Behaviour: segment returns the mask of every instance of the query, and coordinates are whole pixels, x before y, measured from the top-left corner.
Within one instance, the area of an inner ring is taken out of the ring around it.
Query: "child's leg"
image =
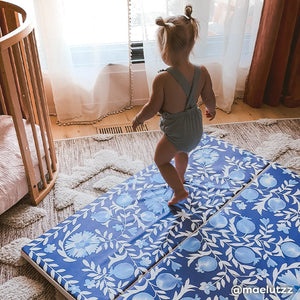
[[[170,162],[172,158],[176,155],[177,151],[175,147],[169,142],[164,135],[159,142],[157,146],[154,159],[162,175],[165,180],[174,191],[173,198],[167,204],[171,205],[175,204],[184,199],[188,196],[188,192],[184,188],[183,184],[178,174],[176,169],[174,167]]]
[[[175,156],[175,166],[179,176],[182,182],[184,183],[185,180],[184,179],[185,172],[188,164],[188,154],[184,152],[177,152]]]

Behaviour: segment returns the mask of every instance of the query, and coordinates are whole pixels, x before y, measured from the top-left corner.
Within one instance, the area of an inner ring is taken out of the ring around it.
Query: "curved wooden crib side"
[[[21,7],[0,0],[0,110],[0,114],[11,115],[13,120],[27,179],[29,192],[32,200],[32,204],[36,205],[45,197],[53,186],[57,176],[57,161],[50,124],[49,114],[45,94],[34,29],[26,13]],[[31,129],[38,162],[38,168],[40,176],[36,176],[33,164],[32,154],[28,143],[28,139],[23,120],[26,119],[30,124]],[[40,133],[37,133],[37,124],[40,128]],[[46,157],[41,157],[43,152]]]

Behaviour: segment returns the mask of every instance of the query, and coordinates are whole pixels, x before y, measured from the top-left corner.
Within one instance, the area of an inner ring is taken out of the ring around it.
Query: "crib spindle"
[[[6,105],[3,94],[1,84],[0,85],[0,102],[1,106],[0,115],[1,113],[4,114],[8,114]]]
[[[4,8],[0,8],[0,24],[1,32],[1,36],[3,36],[9,33],[6,21],[5,12]]]
[[[21,43],[20,41],[20,48],[22,56],[23,64],[26,76],[26,80],[27,80],[30,97],[30,99],[29,103],[32,109],[33,109],[34,119],[33,119],[36,125],[39,125],[38,120],[36,108],[33,101],[34,97],[33,87],[32,86],[32,82],[29,71],[29,66],[28,57],[26,53],[26,44],[28,37],[25,37]]]
[[[53,176],[52,171],[52,167],[50,161],[50,157],[48,149],[48,142],[46,141],[45,130],[45,125],[41,107],[41,99],[38,90],[38,80],[36,76],[36,72],[34,63],[34,59],[32,53],[33,48],[31,44],[31,37],[30,39],[31,34],[30,33],[29,39],[30,43],[29,44],[29,51],[28,53],[31,59],[29,59],[29,71],[31,79],[33,84],[34,98],[34,102],[36,107],[38,119],[39,121],[39,125],[41,129],[41,134],[43,146],[45,153],[45,157],[50,180],[52,180]]]
[[[26,76],[25,67],[26,65],[22,58],[22,53],[19,44],[16,44],[12,47],[14,56],[17,73],[19,81],[19,88],[21,92],[22,99],[20,99],[20,102],[24,102],[25,107],[28,112],[28,118],[27,118],[30,122],[35,145],[35,148],[38,160],[38,164],[41,178],[43,183],[43,187],[47,185],[42,161],[42,157],[39,144],[37,132],[35,124],[35,120],[33,112],[30,94],[29,90],[30,82]]]
[[[46,100],[45,92],[43,83],[43,79],[41,71],[40,61],[39,61],[38,57],[37,45],[35,36],[35,32],[34,28],[32,32],[29,36],[30,43],[33,56],[32,57],[33,59],[34,69],[36,73],[38,92],[39,90],[39,97],[40,101],[39,105],[41,106],[45,123],[45,128],[49,143],[49,148],[52,161],[52,166],[54,171],[58,170],[56,165],[57,163],[55,152],[52,133],[50,124],[49,115],[49,111],[48,106]]]
[[[17,18],[17,12],[14,12],[16,11],[10,9],[6,9],[5,11],[6,25],[7,23],[8,32],[11,32],[18,28],[18,25],[16,20]]]

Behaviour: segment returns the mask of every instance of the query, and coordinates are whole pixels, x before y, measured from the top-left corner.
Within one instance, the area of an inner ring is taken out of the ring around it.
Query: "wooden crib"
[[[51,130],[48,109],[45,94],[34,29],[26,13],[22,8],[0,0],[0,117],[5,125],[0,130],[0,146],[6,151],[0,154],[0,160],[2,164],[2,170],[0,167],[0,191],[8,184],[16,185],[12,196],[6,197],[8,192],[0,194],[0,214],[20,200],[24,195],[24,189],[21,194],[17,191],[19,182],[5,183],[5,179],[17,163],[15,160],[19,157],[26,180],[32,204],[36,205],[45,197],[53,186],[57,175],[57,162]],[[8,147],[14,144],[13,137],[7,137],[7,132],[11,132],[9,128],[10,119],[15,132],[16,145],[18,145],[19,154],[13,154]]]

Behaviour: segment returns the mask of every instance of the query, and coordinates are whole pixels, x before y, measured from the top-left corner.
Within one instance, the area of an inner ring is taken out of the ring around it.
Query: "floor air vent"
[[[148,131],[148,128],[146,124],[141,124],[143,125],[139,125],[136,130],[137,131]],[[131,125],[126,125],[124,126],[125,130],[126,133],[133,132],[133,129]]]
[[[96,130],[97,134],[111,134],[128,133],[133,132],[133,128],[132,128],[131,124],[123,124],[125,125],[115,126],[106,126],[96,127]],[[148,131],[148,129],[147,124],[142,124],[137,127],[136,131]]]
[[[106,127],[96,128],[97,133],[100,134],[114,134],[123,133],[122,127],[118,126],[114,126],[112,127]]]

